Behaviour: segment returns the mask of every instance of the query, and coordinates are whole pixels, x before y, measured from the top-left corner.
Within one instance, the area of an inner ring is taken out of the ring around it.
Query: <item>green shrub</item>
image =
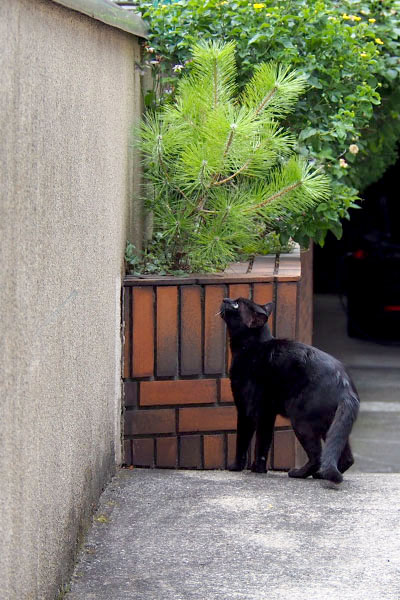
[[[151,183],[152,196],[147,205],[153,214],[156,245],[150,253],[154,257],[164,256],[166,269],[173,271],[211,271],[224,268],[228,262],[250,254],[264,252],[267,237],[294,222],[304,213],[330,197],[329,179],[292,150],[297,139],[278,123],[290,113],[306,87],[306,78],[296,71],[270,63],[260,63],[240,94],[237,89],[234,43],[205,42],[194,45],[191,73],[179,80],[174,102],[166,104],[158,111],[148,113],[141,126],[140,139],[147,180]]]
[[[161,72],[162,93],[158,101],[151,89],[145,98],[148,105],[163,104],[174,94],[178,75],[189,68],[189,47],[199,39],[236,40],[239,90],[243,89],[258,63],[271,60],[283,64],[289,64],[304,74],[310,86],[284,124],[297,136],[297,151],[307,159],[323,163],[332,180],[332,195],[328,200],[283,226],[280,237],[284,241],[290,236],[305,246],[309,237],[322,244],[328,229],[340,238],[341,232],[340,218],[348,218],[348,210],[355,205],[359,192],[382,176],[387,167],[395,162],[397,155],[396,145],[400,135],[399,103],[400,29],[399,2],[395,0],[340,0],[336,2],[325,0],[286,0],[251,3],[246,0],[183,0],[170,4],[140,3],[143,16],[150,22],[150,39],[147,48],[147,66],[152,68],[157,84]]]

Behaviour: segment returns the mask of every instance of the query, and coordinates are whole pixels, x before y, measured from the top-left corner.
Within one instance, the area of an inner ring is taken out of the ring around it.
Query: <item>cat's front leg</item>
[[[232,471],[240,471],[245,468],[247,460],[247,454],[250,443],[255,430],[256,425],[254,419],[246,415],[242,411],[238,410],[237,425],[236,457],[234,463],[228,469]]]
[[[271,414],[258,419],[256,431],[255,459],[250,470],[257,473],[267,473],[267,460],[272,440],[275,420],[276,416],[275,414]]]

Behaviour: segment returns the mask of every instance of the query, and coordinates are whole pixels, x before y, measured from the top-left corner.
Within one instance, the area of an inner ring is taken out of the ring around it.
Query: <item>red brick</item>
[[[282,338],[296,339],[296,322],[297,300],[297,283],[283,283],[279,282],[277,289],[276,323],[276,336]]]
[[[138,382],[124,382],[124,403],[125,407],[132,407],[137,408],[137,394]]]
[[[187,408],[179,409],[179,432],[198,431],[208,431],[231,430],[236,429],[236,409],[233,405],[224,407],[221,406],[217,407],[211,407]]]
[[[253,299],[255,303],[260,304],[265,304],[273,301],[273,283],[255,283],[253,290]]]
[[[145,439],[140,439],[132,440],[133,452],[133,456],[132,461],[133,465],[138,466],[154,467],[154,443],[153,439],[143,438]]]
[[[230,380],[227,378],[221,378],[220,383],[220,399],[221,403],[230,403],[234,401],[231,388]]]
[[[166,467],[175,468],[177,465],[177,437],[167,437],[165,438],[158,438],[156,444],[157,448],[157,452],[156,463],[158,467]]]
[[[224,435],[204,435],[204,469],[219,469],[224,468],[225,464],[224,447]]]
[[[147,434],[166,433],[175,433],[175,409],[156,409],[154,410],[133,410],[125,412],[125,435]]]
[[[228,434],[227,435],[227,461],[228,467],[234,463],[236,455],[236,444],[237,434],[235,433],[230,433]]]
[[[132,440],[124,440],[123,448],[123,452],[122,463],[128,465],[132,465]]]
[[[198,403],[214,403],[216,400],[216,391],[217,382],[213,379],[196,379],[194,380],[179,380],[157,381],[148,381],[140,383],[140,406],[189,404]]]
[[[269,302],[272,302],[274,293],[273,284],[267,283],[255,283],[253,289],[253,300],[258,304],[263,305]],[[274,322],[276,317],[273,312],[269,318],[268,323],[272,334],[274,335],[275,329]]]
[[[212,285],[205,285],[205,329],[204,352],[204,372],[207,374],[215,374],[224,372],[225,346],[225,326],[223,321],[217,313],[219,312],[221,303],[225,295],[225,290],[224,286]]]
[[[291,427],[291,423],[290,420],[280,415],[277,415],[275,422],[275,427]]]
[[[187,468],[202,468],[201,459],[201,438],[198,434],[193,436],[184,436],[180,437],[180,459],[179,463],[180,467]]]
[[[250,294],[250,285],[248,284],[232,284],[230,285],[229,286],[229,296],[231,299],[235,299],[241,297],[245,298],[249,298]]]
[[[149,376],[153,375],[154,369],[154,308],[153,291],[152,287],[134,287],[132,290],[133,331],[133,353],[132,368],[133,376],[138,377]]]
[[[277,470],[288,470],[295,466],[295,436],[292,430],[280,430],[274,432],[273,461],[273,468]]]
[[[124,287],[123,292],[123,337],[124,341],[123,362],[123,377],[127,378],[131,376],[131,358],[132,354],[131,350],[132,342],[131,317],[131,289],[127,287]]]
[[[156,371],[158,376],[171,376],[176,375],[178,364],[178,290],[177,286],[158,286],[157,291],[157,358]]]
[[[201,290],[200,286],[181,286],[181,375],[190,375],[201,374],[202,370],[202,349],[201,345],[202,333],[201,298]]]

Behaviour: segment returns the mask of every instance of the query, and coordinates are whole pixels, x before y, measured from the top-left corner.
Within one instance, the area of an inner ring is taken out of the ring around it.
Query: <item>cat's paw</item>
[[[335,466],[331,465],[331,466],[321,470],[321,478],[332,482],[337,484],[342,482],[343,480],[343,476]]]
[[[251,471],[257,473],[266,473],[267,471],[266,462],[264,461],[257,461],[259,462],[254,461],[251,467]]]
[[[235,472],[241,471],[243,470],[245,465],[244,464],[235,462],[227,468],[229,469],[227,470]]]
[[[288,475],[289,477],[294,478],[307,478],[308,474],[304,472],[305,471],[301,468],[293,468],[289,470]]]

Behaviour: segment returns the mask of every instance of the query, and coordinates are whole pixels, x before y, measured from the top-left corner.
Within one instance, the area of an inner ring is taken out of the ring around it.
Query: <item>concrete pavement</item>
[[[80,556],[67,600],[284,600],[366,600],[400,600],[400,474],[357,474],[349,472],[339,488],[332,489],[323,481],[289,479],[286,474],[274,472],[259,476],[250,472],[232,473],[225,471],[179,471],[135,469],[121,471],[104,493],[91,530]]]
[[[80,554],[67,600],[364,600],[400,600],[400,348],[380,345],[348,338],[345,327],[345,316],[335,296],[316,297],[315,326],[315,345],[339,357],[350,370],[362,397],[361,411],[351,436],[356,463],[346,474],[342,485],[334,487],[322,481],[289,479],[286,474],[274,472],[265,475],[219,471],[121,470],[103,495],[94,523]]]

